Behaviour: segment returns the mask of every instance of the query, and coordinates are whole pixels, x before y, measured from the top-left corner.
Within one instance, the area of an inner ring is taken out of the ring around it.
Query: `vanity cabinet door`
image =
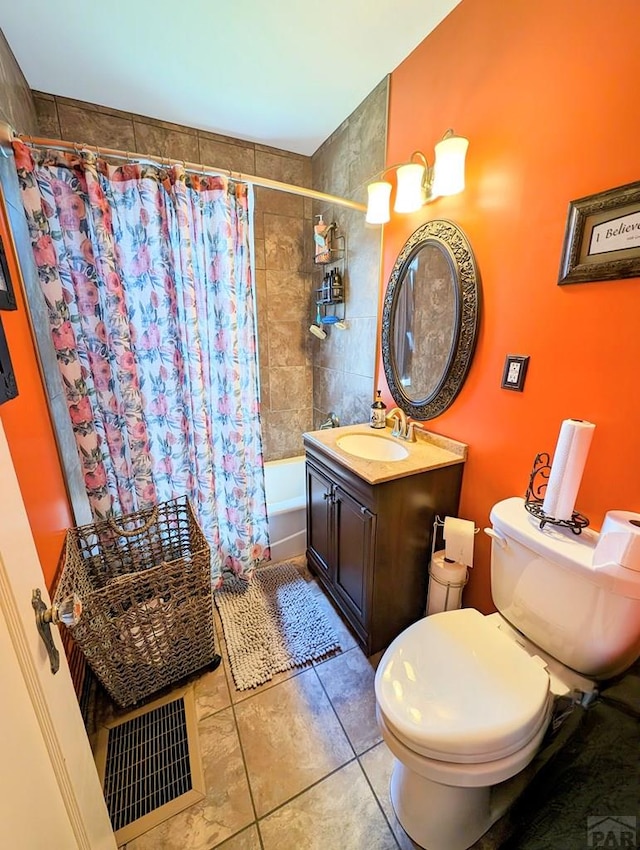
[[[372,512],[339,486],[335,486],[333,504],[335,528],[335,569],[334,582],[337,591],[342,598],[352,616],[356,617],[363,626],[368,627],[373,575],[373,564],[375,548],[376,517]]]
[[[330,479],[314,466],[307,462],[306,467],[307,508],[307,547],[317,565],[329,579],[333,580],[334,571],[333,566],[332,515],[333,486]]]

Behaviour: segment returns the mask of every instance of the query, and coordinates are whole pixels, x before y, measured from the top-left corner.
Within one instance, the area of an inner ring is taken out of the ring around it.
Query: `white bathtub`
[[[305,553],[306,546],[306,503],[305,460],[304,455],[265,463],[265,483],[269,531],[271,546],[271,561],[276,562]]]

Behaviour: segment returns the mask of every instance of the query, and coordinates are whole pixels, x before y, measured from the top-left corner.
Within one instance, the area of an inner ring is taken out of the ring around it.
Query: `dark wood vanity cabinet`
[[[463,466],[463,462],[375,484],[371,484],[305,439],[307,496],[307,560],[310,568],[341,612],[366,653],[371,655],[385,648],[406,627],[424,615],[433,525],[436,516],[457,515]]]

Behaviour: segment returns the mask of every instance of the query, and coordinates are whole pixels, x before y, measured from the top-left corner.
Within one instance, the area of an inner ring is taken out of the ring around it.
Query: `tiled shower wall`
[[[265,460],[271,460],[298,454],[302,451],[301,433],[312,426],[312,375],[309,345],[303,330],[306,317],[310,286],[308,254],[305,250],[305,238],[311,227],[311,204],[298,196],[256,186],[254,208],[256,285],[259,340],[261,399]],[[88,144],[204,164],[303,186],[311,186],[311,158],[270,147],[48,94],[34,92],[40,135]]]
[[[1,30],[0,31],[0,119],[15,128],[22,133],[36,133],[38,126],[34,103],[30,90],[19,66]]]
[[[322,213],[326,223],[335,221],[346,240],[346,255],[344,260],[346,330],[328,326],[326,340],[313,339],[313,408],[315,428],[325,420],[329,412],[335,412],[342,425],[368,421],[373,394],[376,363],[380,264],[381,254],[381,227],[365,225],[364,213],[336,206],[330,207],[315,204],[314,213]],[[331,194],[366,203],[366,185],[385,165],[388,91],[388,78],[385,78],[323,144],[312,157],[313,188]],[[313,275],[314,290],[320,286],[323,272],[316,270]]]

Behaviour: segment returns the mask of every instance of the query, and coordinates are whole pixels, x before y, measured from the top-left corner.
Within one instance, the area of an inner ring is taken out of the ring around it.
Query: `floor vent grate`
[[[105,729],[105,739],[99,749],[99,759],[105,799],[113,828],[119,843],[133,838],[186,807],[203,798],[202,772],[197,751],[197,735],[190,735],[190,728],[195,731],[195,712],[191,712],[187,700],[193,703],[193,694],[189,689],[178,697],[171,695],[165,700],[128,715]],[[194,776],[194,761],[197,769]]]

